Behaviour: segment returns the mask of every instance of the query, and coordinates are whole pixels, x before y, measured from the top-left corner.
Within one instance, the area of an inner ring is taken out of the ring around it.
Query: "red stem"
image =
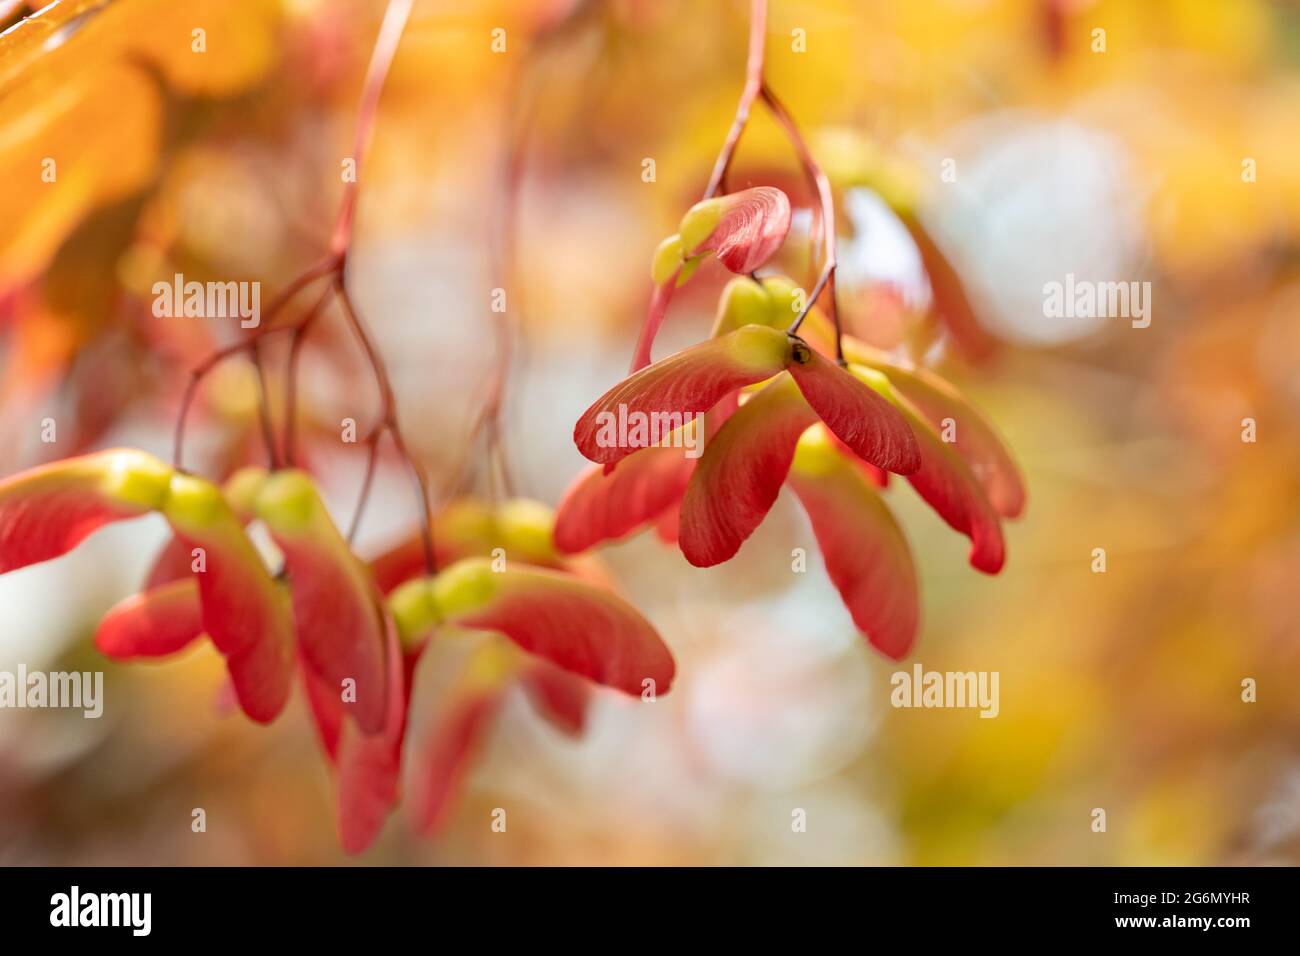
[[[358,193],[359,173],[371,144],[380,97],[414,0],[389,0],[366,72],[353,141],[353,154],[358,174],[345,185],[327,259],[295,278],[272,303],[260,328],[243,343],[216,352],[194,370],[182,401],[175,434],[174,463],[180,468],[186,417],[200,380],[221,360],[246,349],[251,352],[262,380],[257,343],[264,334],[282,329],[294,329],[287,379],[285,453],[290,460],[296,459],[295,436],[297,370],[302,336],[324,306],[324,295],[297,325],[274,327],[271,320],[297,293],[324,275],[332,277],[332,292],[337,296],[348,322],[360,342],[376,380],[381,400],[380,419],[367,438],[369,448],[366,475],[349,533],[350,542],[360,522],[372,485],[380,437],[388,431],[418,485],[419,505],[427,571],[434,572],[431,511],[428,502],[427,479],[421,466],[413,459],[398,425],[394,396],[387,370],[368,328],[355,307],[346,284],[346,263],[351,246]],[[263,416],[273,468],[278,465],[263,379]]]
[[[344,273],[336,275],[334,289],[344,315],[357,337],[366,355],[379,388],[381,405],[379,420],[367,439],[370,448],[367,469],[357,508],[349,533],[349,542],[354,537],[368,498],[376,461],[378,441],[385,431],[390,435],[396,448],[414,477],[418,488],[418,505],[421,518],[421,531],[427,570],[431,575],[435,571],[432,532],[432,522],[428,499],[428,480],[423,469],[410,454],[398,422],[395,400],[387,370],[367,327],[357,311],[345,284]]]
[[[354,540],[369,498],[376,466],[380,440],[384,431],[384,427],[381,423],[374,428],[367,437],[367,462],[357,501],[349,527],[347,535],[347,540],[350,546]]]
[[[716,195],[722,188],[742,134],[748,122],[753,103],[759,96],[763,86],[767,9],[767,0],[752,0],[749,45],[746,70],[746,79],[731,127],[716,160],[703,198],[708,199]]]
[[[366,73],[354,134],[352,156],[356,166],[352,180],[344,184],[344,191],[330,244],[330,251],[341,259],[345,258],[351,246],[361,169],[371,144],[380,96],[414,0],[390,0],[385,12]]]
[[[767,9],[767,0],[752,0],[749,41],[746,66],[746,78],[731,126],[715,161],[703,198],[707,200],[716,195],[723,187],[741,137],[750,117],[753,104],[763,89]],[[651,364],[651,352],[653,341],[666,316],[679,273],[675,273],[666,283],[655,285],[629,368],[630,375]]]
[[[761,93],[765,103],[795,149],[804,172],[819,199],[824,248],[823,264],[818,280],[803,309],[789,329],[792,334],[796,332],[809,311],[813,308],[825,287],[829,292],[829,307],[835,328],[837,361],[843,365],[842,336],[835,294],[835,274],[837,267],[837,251],[834,200],[829,180],[812,155],[793,118],[768,85],[764,82]]]
[[[296,294],[320,278],[336,270],[336,260],[326,259],[305,271],[281,291],[264,312],[259,327],[242,341],[215,352],[193,369],[182,398],[176,424],[173,448],[173,466],[178,470],[183,470],[182,461],[184,435],[187,416],[202,380],[214,367],[227,358],[246,351],[251,353],[255,344],[264,336],[274,332],[286,330],[294,326],[275,326],[274,320]],[[263,421],[269,420],[269,405],[264,388],[261,397]],[[273,451],[269,454],[274,464],[276,455]],[[260,380],[260,361],[254,356],[255,363],[259,365]]]
[[[288,361],[285,391],[285,430],[283,448],[283,457],[292,467],[298,463],[297,443],[297,390],[298,372],[302,349],[307,335],[320,315],[333,291],[333,286],[329,284],[304,318],[293,330]]]
[[[249,344],[250,359],[254,367],[259,389],[259,420],[268,457],[268,465],[271,470],[280,468],[280,463],[270,409],[269,392],[259,339],[254,338]]]

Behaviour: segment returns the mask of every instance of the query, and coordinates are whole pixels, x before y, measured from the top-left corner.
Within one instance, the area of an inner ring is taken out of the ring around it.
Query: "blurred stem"
[[[703,199],[710,199],[722,189],[740,139],[748,122],[753,104],[763,88],[764,59],[767,15],[767,0],[752,0],[749,45],[746,70],[746,79],[731,127],[716,160]]]
[[[724,190],[726,178],[742,135],[751,115],[753,105],[763,89],[767,11],[767,0],[752,0],[745,82],[732,123],[715,162],[702,199],[707,200]],[[655,286],[629,368],[630,375],[651,364],[651,344],[663,322],[677,283],[676,273],[669,281]]]
[[[228,356],[248,351],[256,366],[262,387],[262,415],[272,467],[280,466],[270,423],[269,405],[260,360],[259,340],[271,331],[294,330],[287,377],[285,454],[291,461],[296,459],[294,420],[297,416],[297,369],[303,335],[322,310],[327,295],[334,293],[365,354],[379,389],[381,406],[379,420],[367,436],[367,468],[348,536],[352,542],[369,498],[377,460],[379,440],[388,433],[416,483],[426,570],[432,574],[434,570],[431,512],[424,469],[412,458],[398,422],[396,404],[387,369],[369,329],[356,308],[347,285],[347,260],[351,249],[361,170],[370,148],[380,97],[412,7],[412,0],[389,0],[371,55],[365,78],[353,138],[353,156],[358,174],[345,184],[327,258],[294,279],[271,304],[262,324],[247,340],[212,354],[193,371],[181,403],[175,434],[174,465],[180,470],[186,417],[201,379],[214,367]],[[297,293],[327,275],[332,281],[329,289],[297,324],[274,327],[273,319]]]
[[[513,281],[517,275],[516,240],[518,209],[526,147],[531,133],[534,112],[523,104],[528,64],[526,60],[511,95],[506,121],[507,146],[501,171],[502,205],[488,239],[489,272],[493,287],[502,289],[507,297],[504,310],[493,313],[495,356],[484,402],[470,430],[468,443],[471,449],[481,435],[485,436],[485,454],[489,478],[489,496],[495,500],[494,470],[499,470],[506,497],[514,495],[514,482],[501,435],[505,398],[518,324],[510,315],[511,302],[518,309],[520,301],[519,289]]]
[[[298,464],[297,438],[298,371],[301,358],[301,351],[307,335],[325,307],[327,302],[334,291],[333,286],[328,285],[302,321],[294,327],[291,340],[285,391],[285,430],[283,448],[283,458],[291,467]]]
[[[376,381],[381,403],[379,421],[367,437],[368,451],[366,472],[348,535],[349,544],[353,541],[367,504],[377,462],[379,440],[387,432],[415,481],[426,569],[431,575],[434,570],[431,510],[429,505],[427,479],[423,469],[412,457],[398,422],[396,404],[386,365],[379,353],[371,333],[355,305],[347,285],[347,258],[351,248],[361,171],[371,145],[380,97],[411,10],[413,0],[389,0],[367,68],[354,134],[353,155],[357,174],[346,184],[330,248],[338,260],[334,276],[334,291],[344,315],[362,347]]]
[[[355,176],[345,184],[333,234],[330,243],[330,251],[343,262],[350,250],[362,167],[371,145],[380,96],[411,10],[413,0],[389,0],[367,69],[354,134],[352,156],[355,163]]]
[[[713,197],[723,188],[740,139],[748,122],[755,100],[761,97],[796,152],[803,172],[819,204],[819,219],[823,252],[821,269],[812,292],[788,331],[794,335],[825,290],[829,296],[828,308],[834,324],[837,362],[844,364],[840,319],[836,302],[835,283],[837,260],[834,200],[829,181],[812,155],[793,118],[764,78],[764,56],[767,14],[767,0],[751,0],[750,38],[745,83],[732,124],[718,156],[704,194],[705,199]]]
[[[187,416],[201,382],[211,370],[227,358],[246,352],[250,353],[259,370],[259,381],[262,381],[259,356],[254,352],[254,348],[266,334],[294,328],[290,325],[275,326],[275,319],[298,293],[324,276],[333,274],[337,267],[335,259],[326,259],[306,270],[281,291],[264,312],[259,327],[242,341],[215,352],[193,369],[181,400],[174,436],[173,453],[173,467],[183,471],[183,446]],[[261,397],[263,421],[269,421],[268,397],[263,387]],[[273,465],[277,457],[273,449],[268,448],[268,453]]]
[[[526,154],[537,112],[529,94],[541,85],[528,83],[531,73],[555,44],[581,25],[600,7],[599,0],[582,0],[569,15],[538,33],[510,88],[505,120],[506,145],[500,172],[502,204],[488,238],[489,275],[494,288],[506,289],[508,306],[504,311],[494,314],[495,359],[483,403],[470,428],[461,464],[453,473],[452,482],[463,482],[467,462],[481,437],[484,442],[489,499],[496,500],[498,477],[505,497],[515,495],[515,482],[504,440],[504,419],[507,384],[521,322],[513,315],[522,313],[517,264],[518,214]]]
[[[429,574],[434,574],[434,554],[427,477],[423,469],[410,454],[398,421],[395,399],[388,373],[367,326],[356,309],[346,285],[344,272],[340,271],[335,280],[334,289],[344,315],[363,348],[379,388],[381,405],[379,420],[367,437],[368,451],[368,464],[356,511],[349,532],[349,544],[353,540],[368,500],[377,458],[378,442],[385,432],[390,435],[396,449],[411,473],[416,485],[418,510],[421,518],[421,532],[426,568]]]
[[[801,312],[789,329],[792,334],[796,332],[809,311],[813,309],[824,288],[829,292],[829,308],[835,328],[837,363],[844,364],[841,327],[835,292],[835,274],[837,267],[837,252],[834,199],[829,180],[814,158],[792,117],[768,85],[764,82],[761,92],[764,101],[796,151],[802,170],[819,199],[822,237],[824,245],[822,268],[818,279]]]
[[[259,419],[262,430],[264,443],[267,451],[269,468],[276,471],[280,466],[270,408],[269,393],[259,340],[255,338],[249,344],[250,359],[254,367],[259,389]]]

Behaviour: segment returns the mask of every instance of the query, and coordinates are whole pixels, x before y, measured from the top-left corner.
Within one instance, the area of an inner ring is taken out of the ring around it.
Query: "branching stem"
[[[232,355],[248,352],[257,370],[261,396],[260,415],[272,468],[280,467],[280,457],[275,441],[259,341],[270,332],[289,330],[293,333],[286,379],[286,418],[283,451],[285,460],[296,463],[297,373],[303,339],[332,294],[340,301],[343,313],[365,353],[380,393],[380,417],[367,437],[367,464],[358,504],[349,529],[349,542],[354,538],[369,497],[377,461],[379,441],[387,432],[417,485],[421,529],[427,571],[434,572],[431,512],[425,471],[411,455],[398,423],[395,400],[388,372],[369,329],[356,308],[347,285],[347,263],[352,244],[361,168],[372,141],[380,97],[414,0],[389,0],[366,72],[353,138],[353,158],[358,174],[345,183],[327,257],[292,280],[269,306],[258,329],[243,341],[213,353],[193,370],[182,399],[176,425],[173,460],[176,467],[181,468],[186,419],[201,380],[219,363]],[[273,320],[297,294],[326,276],[332,281],[321,296],[297,323],[276,326]]]
[[[760,97],[796,152],[802,171],[818,202],[820,238],[823,249],[821,268],[813,289],[800,313],[788,329],[791,334],[795,334],[824,291],[828,293],[828,307],[835,329],[837,362],[844,364],[840,319],[836,302],[835,279],[837,262],[834,198],[829,181],[814,158],[795,121],[765,79],[765,40],[767,17],[767,0],[752,0],[746,79],[733,121],[713,168],[704,196],[709,199],[725,188],[725,181],[742,135],[749,121],[754,102]]]

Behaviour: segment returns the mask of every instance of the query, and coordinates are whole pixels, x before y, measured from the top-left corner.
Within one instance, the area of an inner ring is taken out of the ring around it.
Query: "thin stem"
[[[791,334],[796,334],[816,300],[830,281],[831,271],[824,266],[818,279],[806,301],[805,306],[787,330]]]
[[[347,538],[352,542],[369,498],[377,463],[379,440],[387,432],[416,480],[427,571],[434,572],[431,516],[426,474],[410,453],[398,423],[395,400],[388,373],[369,330],[356,309],[346,285],[346,261],[351,247],[360,175],[346,182],[327,257],[292,281],[270,305],[263,323],[247,340],[212,354],[192,372],[179,411],[174,444],[174,465],[181,468],[185,421],[200,380],[221,360],[245,350],[251,352],[262,386],[262,418],[273,468],[279,466],[258,344],[265,334],[290,328],[293,333],[286,384],[286,418],[284,452],[289,461],[296,461],[297,371],[303,338],[320,313],[330,293],[336,296],[349,324],[363,348],[380,392],[380,419],[367,437],[368,452],[366,472]],[[353,157],[358,173],[369,151],[380,97],[414,0],[389,0],[366,72],[353,141]],[[297,325],[275,327],[272,320],[297,293],[325,275],[333,279],[330,285]]]
[[[512,85],[504,123],[506,146],[500,172],[502,204],[488,238],[489,274],[493,287],[507,290],[512,307],[498,314],[494,322],[495,354],[485,398],[469,429],[461,461],[450,479],[454,484],[463,480],[467,462],[482,437],[489,479],[496,468],[506,496],[514,495],[514,478],[504,441],[503,417],[507,385],[520,323],[522,293],[519,284],[513,281],[517,273],[517,226],[525,160],[536,114],[529,97],[543,84],[527,82],[531,72],[554,44],[585,23],[599,8],[598,0],[580,0],[568,16],[539,32]],[[495,484],[490,484],[490,497],[495,497]]]
[[[216,351],[191,371],[191,376],[182,397],[176,423],[173,446],[173,466],[178,470],[183,470],[182,461],[183,446],[187,416],[202,380],[214,367],[227,358],[245,351],[252,352],[252,346],[267,334],[286,329],[292,326],[275,326],[274,320],[296,294],[320,278],[332,272],[337,266],[336,260],[330,258],[316,264],[301,274],[281,291],[265,310],[258,328],[241,342]],[[269,405],[264,387],[261,397],[263,422],[269,421]],[[270,452],[273,464],[276,454]],[[255,356],[254,361],[260,366],[260,360]]]
[[[341,274],[335,278],[334,291],[342,308],[343,313],[364,351],[377,383],[381,405],[380,424],[386,426],[395,424],[395,402],[387,370],[367,326],[360,317],[345,283],[345,277]]]
[[[380,422],[367,437],[367,463],[357,501],[346,538],[350,547],[354,541],[364,512],[366,508],[374,477],[379,447],[378,443],[382,436],[385,429],[384,425]]]
[[[280,464],[271,415],[269,393],[264,365],[262,359],[259,339],[255,338],[249,343],[248,349],[257,379],[259,392],[259,417],[270,470],[277,470]]]
[[[198,387],[209,372],[227,358],[246,352],[251,352],[264,333],[283,331],[290,327],[259,329],[260,334],[249,339],[218,350],[212,353],[201,363],[192,370],[181,400],[173,440],[173,467],[179,471],[184,471],[182,461],[186,422],[189,410],[196,396]],[[265,382],[259,377],[259,382],[263,388],[262,401],[265,410]],[[274,451],[271,456],[274,463]]]
[[[343,195],[330,244],[330,251],[342,260],[348,255],[351,245],[361,169],[371,144],[380,96],[412,7],[413,0],[390,0],[385,12],[367,69],[354,134],[352,155],[355,165],[353,178],[344,185]]]
[[[182,461],[186,419],[199,385],[202,380],[210,370],[226,358],[244,351],[249,347],[247,342],[219,350],[213,353],[198,366],[191,370],[190,377],[181,400],[174,432],[173,447],[173,467],[179,471],[183,470]]]
[[[745,82],[732,123],[715,162],[703,196],[704,201],[712,198],[722,189],[740,140],[749,120],[753,104],[763,88],[767,9],[767,0],[752,0]],[[670,279],[654,287],[646,316],[630,363],[629,375],[651,364],[652,343],[667,313],[676,286],[677,272]]]
[[[428,501],[428,481],[423,469],[410,454],[398,421],[394,395],[388,373],[367,326],[360,316],[346,287],[344,274],[340,271],[335,280],[334,289],[344,315],[363,348],[379,388],[381,405],[379,420],[368,440],[371,444],[366,476],[362,493],[349,535],[349,541],[357,528],[367,501],[377,456],[377,439],[386,431],[418,484],[418,503],[427,571],[431,574],[435,572],[431,513]]]
[[[285,391],[285,424],[283,457],[291,465],[296,465],[298,460],[297,440],[298,371],[301,358],[301,352],[307,335],[320,315],[334,290],[332,284],[326,288],[304,318],[293,330],[287,367]]]
[[[410,453],[400,432],[394,423],[389,429],[395,446],[410,471],[418,489],[417,500],[422,532],[421,537],[426,570],[431,576],[436,570],[432,531],[432,516],[429,504],[428,483],[427,474],[422,466]]]
[[[518,205],[521,189],[525,149],[531,133],[533,113],[522,106],[517,94],[524,89],[522,82],[517,86],[507,121],[509,144],[502,170],[502,208],[495,229],[489,235],[489,270],[496,288],[506,289],[511,285],[510,278],[516,275],[516,241]],[[470,444],[474,442],[481,430],[486,432],[485,448],[489,472],[495,466],[501,470],[507,496],[513,495],[513,481],[501,441],[501,421],[509,372],[512,362],[517,324],[511,316],[508,304],[506,310],[494,314],[495,356],[486,398],[470,434]],[[519,309],[520,295],[517,287],[508,292],[515,308]]]
[[[353,539],[367,503],[377,461],[378,443],[384,432],[389,433],[416,480],[419,496],[419,509],[427,572],[434,572],[431,514],[428,501],[427,480],[421,467],[411,456],[398,424],[395,400],[388,373],[367,326],[355,306],[346,285],[347,256],[350,251],[361,170],[371,144],[380,97],[412,7],[412,0],[389,0],[366,73],[354,136],[353,153],[357,175],[346,184],[330,248],[339,261],[334,277],[334,290],[346,318],[363,348],[379,388],[381,405],[379,422],[371,432],[366,474],[358,504],[349,532],[349,542]]]
[[[742,134],[747,124],[753,104],[760,94],[763,85],[763,81],[767,12],[767,0],[752,0],[749,45],[746,69],[746,79],[731,127],[716,160],[703,198],[708,199],[716,195],[722,188]]]
[[[333,274],[339,269],[339,259],[335,256],[328,256],[307,269],[290,282],[272,301],[265,310],[258,328],[248,338],[256,339],[278,328],[274,326],[274,319],[296,295],[319,279]]]
[[[796,331],[809,311],[814,307],[824,288],[829,291],[829,307],[834,325],[836,341],[836,360],[844,365],[841,327],[835,295],[835,274],[837,267],[837,251],[834,200],[829,180],[812,155],[793,118],[768,85],[764,83],[761,90],[763,100],[795,149],[804,172],[819,199],[821,227],[823,233],[824,253],[820,276],[802,311],[790,328],[791,333]]]

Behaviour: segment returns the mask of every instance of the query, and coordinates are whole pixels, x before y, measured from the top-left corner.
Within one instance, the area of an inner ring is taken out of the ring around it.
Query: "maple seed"
[[[812,359],[812,351],[809,345],[797,335],[789,334],[791,342],[791,358],[794,363],[800,365],[807,365]]]

